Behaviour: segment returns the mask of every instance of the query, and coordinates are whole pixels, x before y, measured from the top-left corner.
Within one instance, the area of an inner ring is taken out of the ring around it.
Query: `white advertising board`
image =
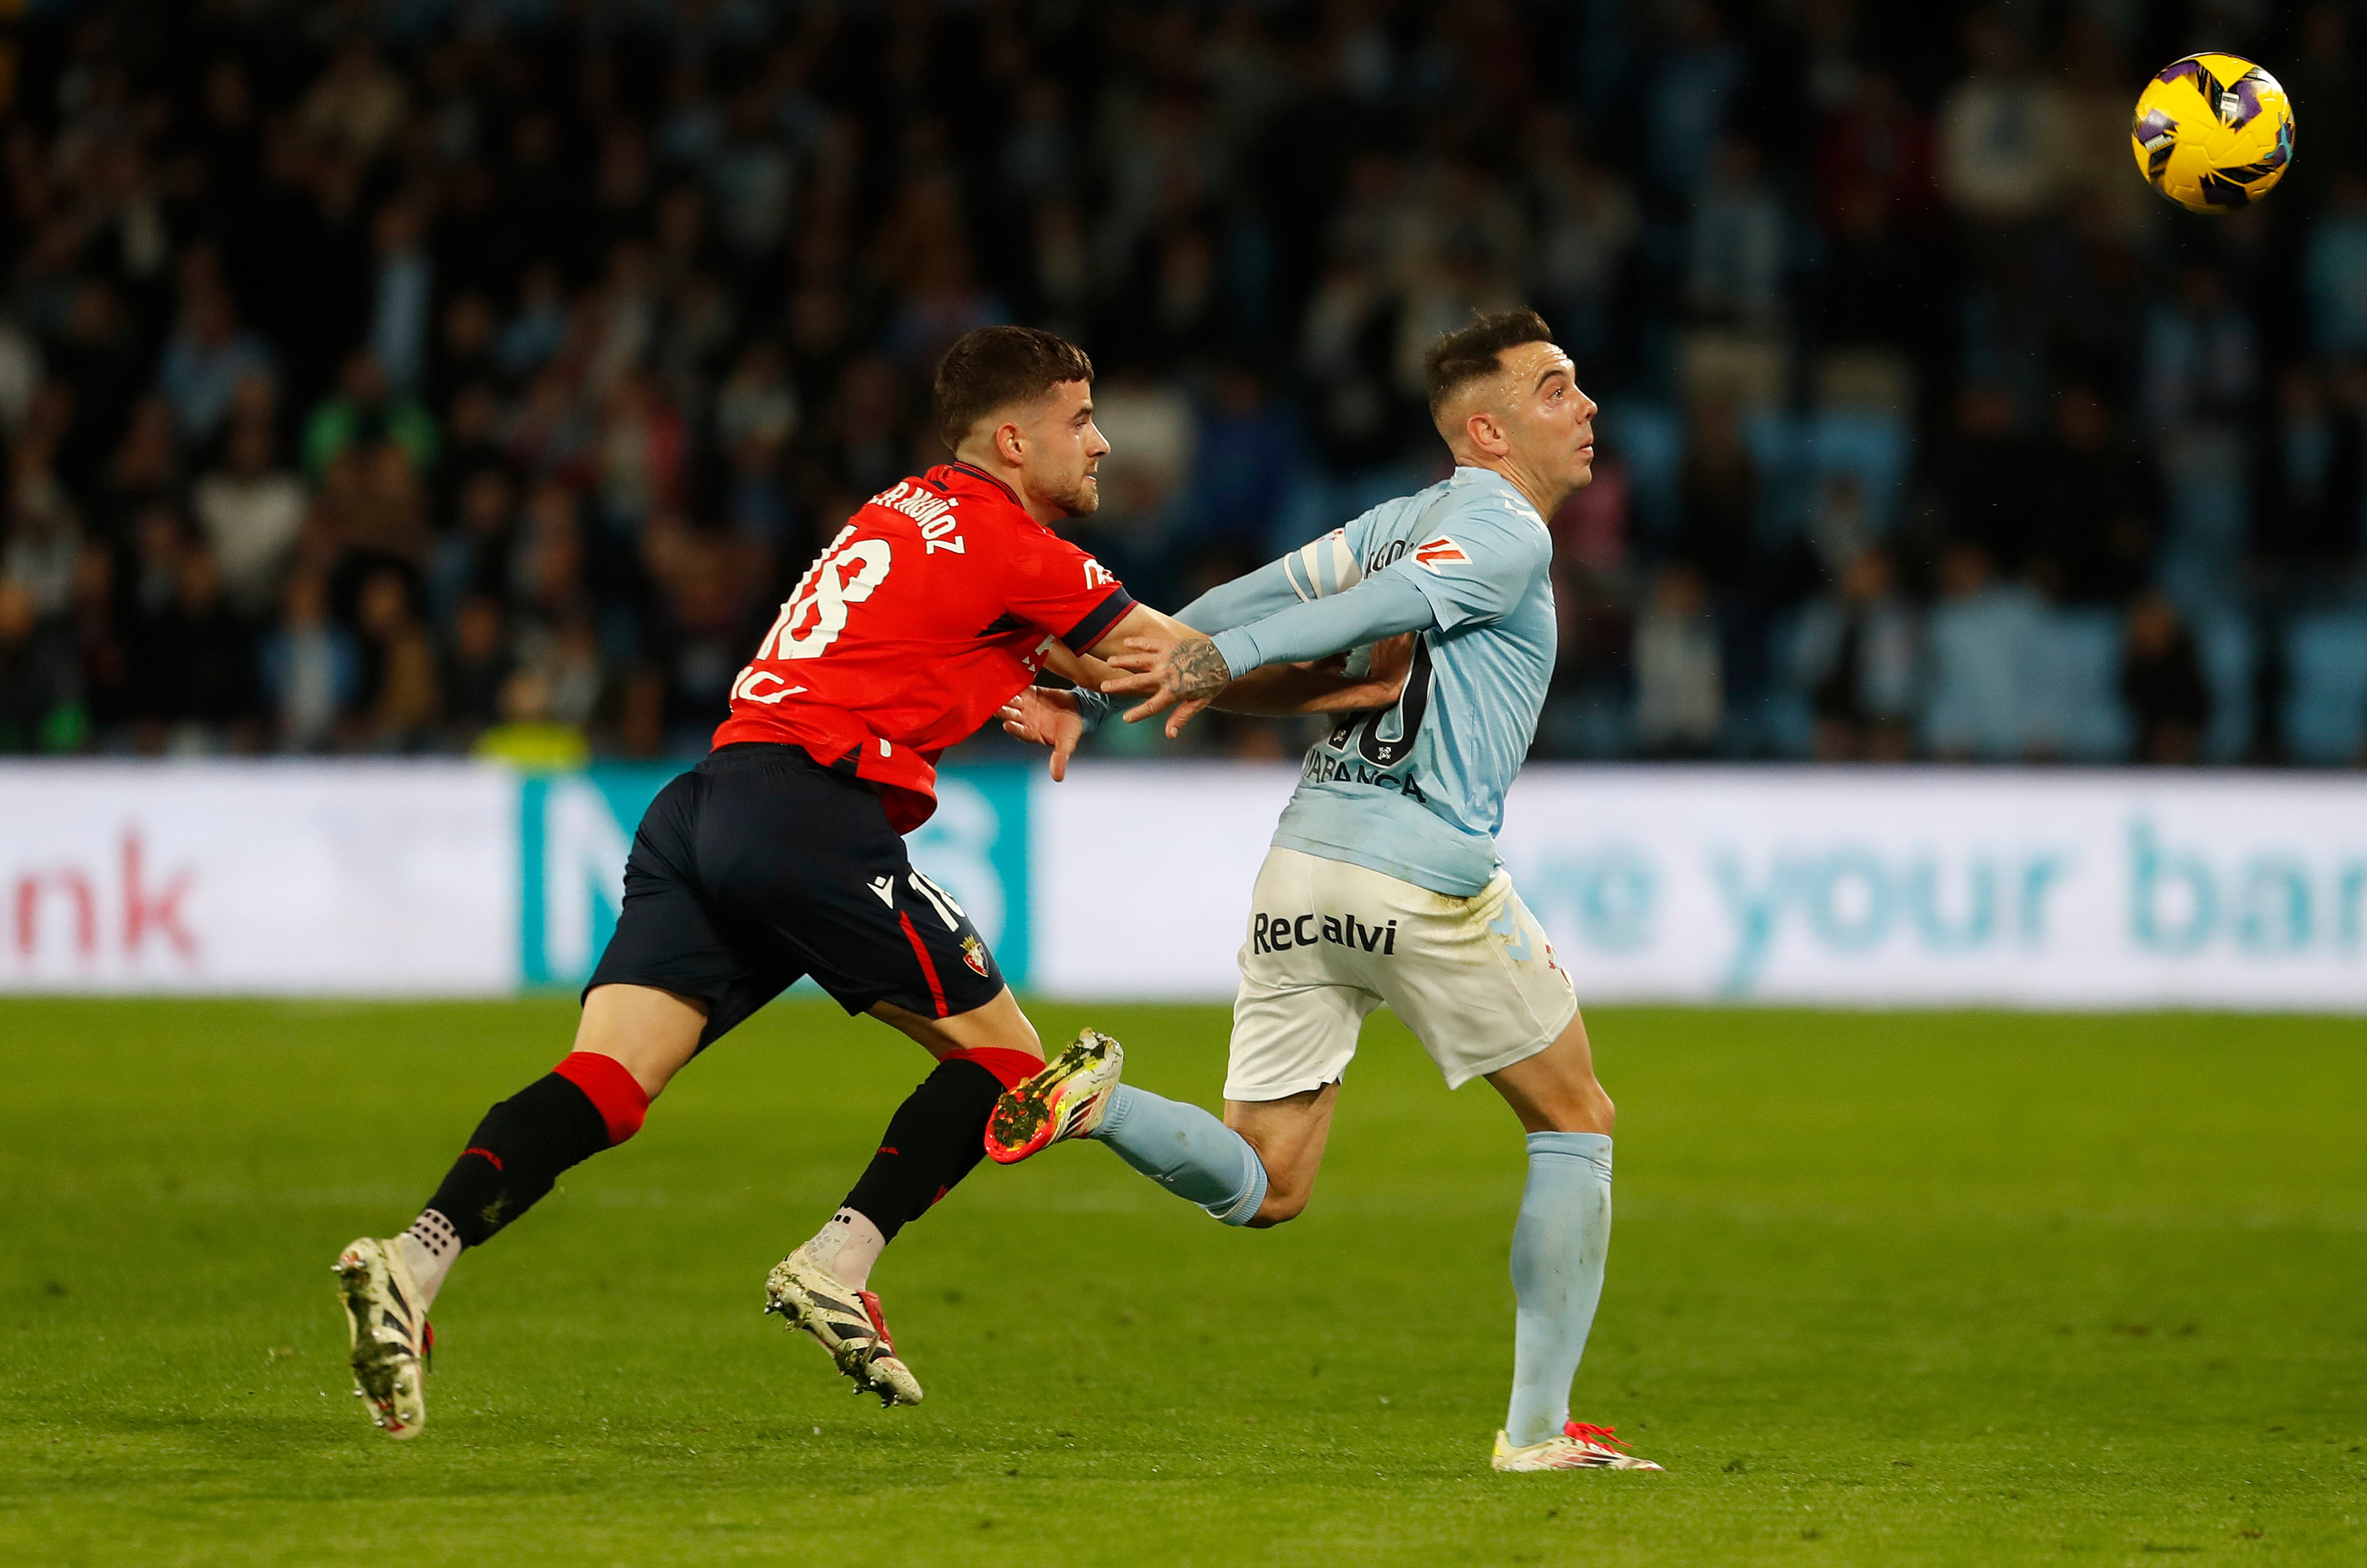
[[[505,994],[518,984],[518,781],[500,770],[431,764],[178,764],[50,763],[0,768],[0,992],[48,991],[445,995]]]
[[[2035,771],[1536,767],[1524,770],[1508,802],[1502,857],[1585,999],[2092,1007],[2189,1006],[2367,1011],[2367,779],[2357,776]],[[1138,767],[1082,768],[1036,794],[1036,985],[1062,995],[1228,996],[1256,864],[1293,771]]]
[[[1539,767],[1525,769],[1509,801],[1502,855],[1586,1000],[2090,1007],[2185,1006],[2367,1012],[2367,775]],[[62,764],[0,766],[0,993],[102,991],[370,995],[504,994],[527,986],[573,990],[612,928],[624,854],[641,809],[674,770],[644,767],[538,779],[463,764]],[[957,884],[1017,985],[1066,997],[1229,998],[1255,872],[1297,774],[1290,767],[1147,763],[1079,766],[1057,787],[1036,768],[1004,767],[947,774],[945,811],[912,842],[915,862]]]

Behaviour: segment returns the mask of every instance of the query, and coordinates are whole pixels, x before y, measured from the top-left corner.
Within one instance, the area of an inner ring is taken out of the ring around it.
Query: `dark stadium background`
[[[1095,357],[1111,456],[1103,513],[1076,531],[1142,596],[1166,607],[1439,471],[1410,369],[1423,339],[1478,308],[1531,301],[1552,320],[1604,409],[1599,481],[1554,520],[1564,642],[1540,755],[2356,764],[2367,715],[2367,616],[2360,592],[2367,281],[2359,29],[2348,5],[2090,0],[1976,9],[1815,0],[1415,4],[713,3],[35,4],[7,7],[0,400],[9,476],[0,569],[0,752],[696,756],[771,607],[855,503],[939,454],[923,415],[934,356],[970,325],[1024,320],[1078,335]],[[2178,213],[2138,181],[2125,131],[2146,74],[2200,46],[2259,58],[2292,92],[2300,126],[2293,173],[2265,204],[2216,221]],[[1230,721],[1194,743],[1251,757],[1287,754],[1282,728]]]

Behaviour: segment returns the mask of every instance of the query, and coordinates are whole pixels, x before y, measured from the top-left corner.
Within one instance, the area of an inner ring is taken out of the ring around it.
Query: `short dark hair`
[[[1455,392],[1471,382],[1494,375],[1501,369],[1500,357],[1503,350],[1531,343],[1553,341],[1552,329],[1535,311],[1522,309],[1478,314],[1467,325],[1438,337],[1424,353],[1423,365],[1429,407],[1434,419]]]
[[[968,332],[948,348],[937,365],[933,392],[933,412],[940,437],[948,449],[955,449],[980,419],[1000,409],[1038,399],[1059,382],[1093,380],[1091,359],[1081,347],[1054,333],[1029,327],[996,324]]]

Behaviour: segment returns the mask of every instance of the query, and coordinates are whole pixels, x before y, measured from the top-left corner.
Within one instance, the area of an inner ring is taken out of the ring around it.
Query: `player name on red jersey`
[[[714,744],[767,741],[798,744],[823,765],[845,768],[879,786],[892,824],[908,833],[934,811],[934,763],[945,749],[971,735],[1034,677],[1054,641],[1080,650],[1097,642],[1134,602],[1105,567],[1032,517],[1001,482],[968,463],[952,463],[901,482],[865,503],[800,578],[731,690],[730,715],[714,734]]]

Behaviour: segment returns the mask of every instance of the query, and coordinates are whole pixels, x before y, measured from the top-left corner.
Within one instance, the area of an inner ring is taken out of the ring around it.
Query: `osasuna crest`
[[[985,945],[980,938],[973,934],[962,937],[961,948],[963,960],[980,978],[987,978],[989,971]]]

